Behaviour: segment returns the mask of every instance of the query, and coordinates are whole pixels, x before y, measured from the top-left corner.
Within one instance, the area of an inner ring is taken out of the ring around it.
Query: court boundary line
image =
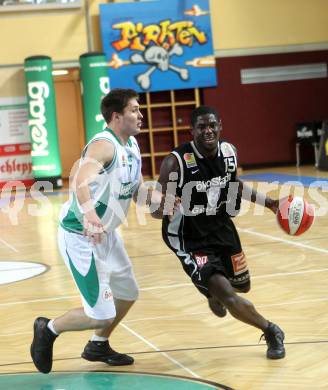
[[[237,227],[237,230],[244,233],[250,234],[264,238],[270,239],[271,240],[280,242],[284,244],[288,244],[294,246],[315,251],[327,254],[328,253],[328,249],[320,248],[315,247],[307,244],[303,244],[299,242],[295,242],[290,240],[275,236],[263,233],[257,232],[256,230],[244,228]]]
[[[165,352],[162,351],[156,346],[148,340],[132,329],[125,324],[124,323],[120,323],[121,327],[122,327],[130,333],[132,334],[140,340],[150,347],[155,351],[160,353],[172,363],[176,365],[184,370],[196,378],[201,378],[200,376],[184,365],[175,359],[170,356]]]
[[[250,344],[222,345],[219,345],[189,348],[166,349],[160,350],[143,351],[135,352],[126,352],[130,355],[136,355],[162,353],[176,352],[195,351],[200,350],[223,349],[243,348],[256,347],[266,347],[266,344],[264,343]],[[328,339],[326,340],[320,340],[302,341],[288,342],[284,342],[284,345],[294,345],[323,344],[328,344]],[[0,367],[4,367],[8,366],[28,364],[33,364],[33,361],[23,361],[19,362],[14,362],[10,363],[0,364]],[[57,358],[53,359],[53,361],[61,361],[81,359],[81,356],[75,356],[77,357]],[[17,375],[17,372],[11,372],[7,373],[0,373],[0,375],[9,374]],[[30,371],[24,373],[38,373],[35,371]],[[200,376],[199,379],[203,380]],[[60,370],[57,372],[61,372]]]
[[[16,253],[19,253],[19,250],[18,250],[13,246],[10,244],[5,240],[1,238],[0,237],[0,242],[4,244],[6,247],[10,249]]]
[[[17,283],[31,279],[42,275],[49,271],[52,267],[48,265],[44,263],[43,263],[28,261],[18,261],[12,260],[14,261],[8,261],[4,260],[3,262],[12,263],[22,262],[20,263],[30,264],[41,265],[45,268],[42,272],[22,279],[10,281],[2,283],[0,279],[0,288],[1,286],[10,285],[16,283]],[[29,270],[36,269],[39,267],[35,266],[36,267],[31,266],[33,267],[25,267],[18,269],[21,270]],[[2,269],[1,272],[10,272],[15,271],[15,267],[11,269]],[[3,261],[0,261],[0,265],[1,263]]]
[[[198,378],[194,378],[181,375],[168,374],[156,372],[138,371],[109,370],[104,370],[96,369],[88,371],[74,370],[55,370],[50,372],[57,374],[70,374],[74,373],[79,374],[84,374],[88,373],[95,374],[111,374],[115,375],[146,376],[162,377],[167,378],[179,379],[188,382],[200,383],[209,385],[214,388],[219,388],[223,390],[234,390],[234,389],[225,385],[212,381],[206,379]],[[0,377],[3,376],[13,376],[17,375],[32,374],[38,375],[40,373],[33,371],[22,371],[20,372],[16,372],[0,373]],[[65,359],[57,359],[60,360],[67,360]],[[67,358],[70,359],[76,359],[74,358]]]

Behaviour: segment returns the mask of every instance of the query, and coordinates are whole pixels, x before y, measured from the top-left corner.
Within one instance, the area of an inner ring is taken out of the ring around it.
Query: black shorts
[[[184,270],[188,274],[192,281],[199,291],[207,297],[211,297],[208,290],[208,282],[211,276],[216,273],[221,273],[228,279],[233,287],[237,289],[242,289],[248,287],[250,282],[250,275],[248,269],[246,258],[241,247],[221,247],[213,249],[204,249],[194,252],[186,252],[180,249],[176,249],[168,243],[167,244],[180,260]]]

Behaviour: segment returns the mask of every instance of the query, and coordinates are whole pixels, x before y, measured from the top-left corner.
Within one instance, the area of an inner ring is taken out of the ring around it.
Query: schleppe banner
[[[0,143],[0,188],[13,181],[21,181],[24,185],[31,186],[34,182],[32,171],[31,148],[28,124],[28,114],[26,97],[10,97],[8,98],[0,98],[0,132],[1,136]]]

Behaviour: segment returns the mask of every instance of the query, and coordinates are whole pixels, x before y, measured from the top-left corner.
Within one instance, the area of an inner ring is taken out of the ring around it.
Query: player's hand
[[[180,209],[181,202],[181,198],[177,196],[175,196],[175,199],[173,213],[174,213]]]
[[[276,213],[275,211],[276,215],[279,209],[281,204],[285,203],[288,199],[292,199],[294,197],[291,194],[289,195],[284,197],[277,200],[275,201],[278,203],[276,209]]]
[[[168,196],[173,198],[171,200],[170,202],[172,206],[168,208],[167,214],[170,221],[172,220],[175,214],[180,208],[181,202],[181,198],[177,196],[171,195]]]
[[[104,232],[104,228],[102,223],[100,219],[94,210],[93,210],[84,214],[83,219],[83,227],[84,229],[83,234],[89,238],[92,243],[97,244],[101,242],[102,236]]]
[[[266,202],[266,207],[270,209],[274,214],[276,214],[279,208],[279,203],[280,205],[281,200],[277,199],[267,199]]]
[[[159,191],[155,189],[152,189],[150,193],[151,194],[149,204],[149,206],[156,207],[161,207],[162,210],[165,215],[174,215],[174,213],[178,210],[181,203],[181,199],[175,195],[168,193],[164,194]]]
[[[149,195],[149,206],[158,207],[162,203],[163,199],[163,194],[159,191],[155,189],[150,189],[149,192],[150,190],[148,197]]]

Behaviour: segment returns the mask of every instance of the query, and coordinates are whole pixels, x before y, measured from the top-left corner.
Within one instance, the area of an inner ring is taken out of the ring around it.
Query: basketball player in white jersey
[[[108,339],[114,329],[126,314],[138,297],[138,289],[130,261],[121,239],[115,230],[125,219],[132,198],[136,199],[139,186],[142,181],[141,174],[141,160],[139,148],[135,137],[140,131],[143,118],[139,108],[138,97],[135,91],[128,89],[114,89],[102,100],[101,111],[108,127],[102,132],[97,134],[85,147],[75,177],[75,188],[68,202],[62,206],[58,239],[60,252],[80,292],[83,307],[72,309],[61,316],[52,320],[42,317],[37,318],[34,323],[34,336],[31,348],[31,355],[36,368],[43,373],[51,372],[53,343],[62,332],[95,329],[94,334],[82,353],[82,357],[91,361],[101,361],[111,365],[131,365],[134,360],[130,356],[116,352],[110,347]]]

